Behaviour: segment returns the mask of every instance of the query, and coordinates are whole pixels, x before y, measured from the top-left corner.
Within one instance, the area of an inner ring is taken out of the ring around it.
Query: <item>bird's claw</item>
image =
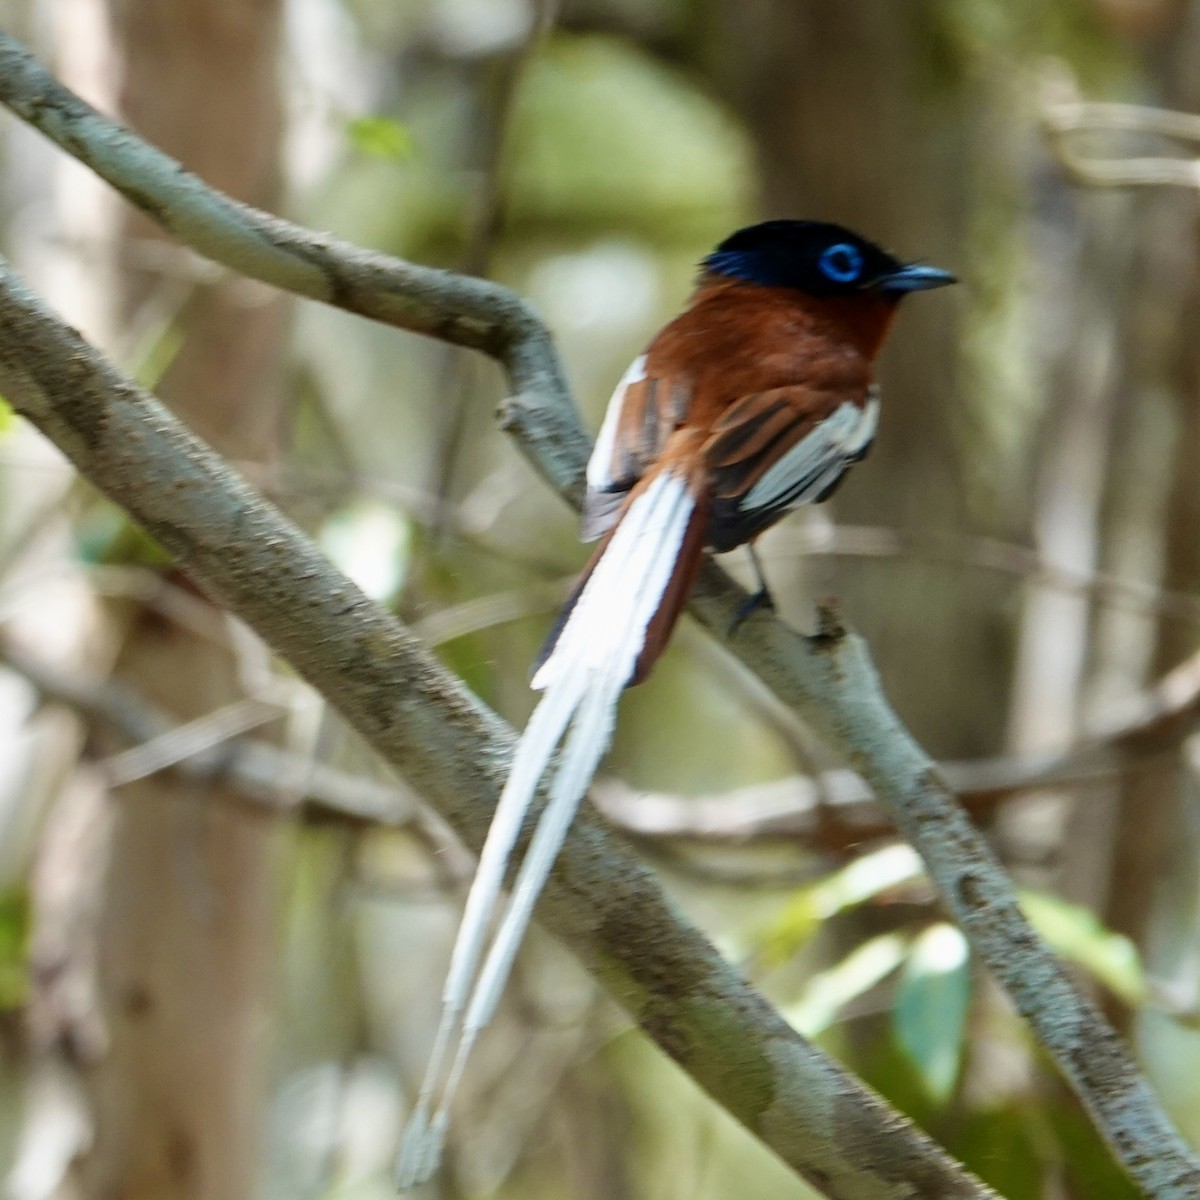
[[[774,612],[776,607],[774,599],[770,591],[764,587],[760,587],[739,606],[730,625],[728,632],[730,637],[736,634],[742,625],[756,612],[760,610]]]

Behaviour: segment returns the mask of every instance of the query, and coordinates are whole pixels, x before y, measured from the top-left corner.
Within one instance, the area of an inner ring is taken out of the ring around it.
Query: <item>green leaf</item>
[[[807,1037],[815,1037],[829,1027],[844,1006],[872,988],[900,965],[908,952],[909,939],[895,933],[878,936],[865,942],[835,965],[814,975],[807,983],[799,1000],[783,1009],[783,1014],[792,1026]]]
[[[22,888],[15,888],[0,893],[0,1010],[17,1009],[27,1001],[30,986],[29,965],[30,910],[27,893]]]
[[[924,869],[919,856],[906,844],[895,844],[859,858],[833,873],[797,891],[765,932],[761,940],[760,953],[766,966],[773,966],[790,958],[811,939],[821,921],[872,899],[881,893],[922,878]]]
[[[893,1028],[898,1044],[915,1066],[930,1097],[943,1104],[952,1093],[960,1069],[970,990],[968,947],[965,939],[956,927],[940,922],[926,930],[914,941],[893,1005]]]
[[[1107,928],[1091,910],[1046,893],[1021,890],[1020,905],[1033,926],[1059,955],[1081,967],[1122,1000],[1134,1007],[1144,1004],[1148,998],[1149,989],[1137,949],[1128,938]]]
[[[406,126],[392,118],[371,115],[353,118],[347,121],[346,131],[354,146],[361,152],[370,156],[400,162],[408,161],[413,155],[413,142],[411,134]]]

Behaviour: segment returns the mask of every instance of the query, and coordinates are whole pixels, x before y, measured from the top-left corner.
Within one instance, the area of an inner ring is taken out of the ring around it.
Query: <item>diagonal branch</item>
[[[982,835],[971,823],[933,761],[918,746],[887,704],[863,639],[843,628],[835,611],[826,608],[818,634],[807,639],[771,617],[753,616],[731,648],[774,694],[844,756],[884,804],[900,831],[920,853],[932,881],[972,944],[1052,1056],[1131,1177],[1151,1196],[1182,1200],[1200,1193],[1200,1163],[1172,1126],[1134,1062],[1094,1002],[1077,987],[1022,914],[1014,888]],[[729,613],[742,592],[711,565],[701,575],[691,610],[712,631],[728,628]]]
[[[132,512],[185,567],[335,703],[475,847],[480,844],[512,742],[509,729],[443,672],[409,633],[335,573],[307,542],[168,415],[56,321],[13,276],[0,278],[0,387],[95,483]],[[586,814],[573,832],[539,914],[570,943],[651,1036],[741,1121],[832,1196],[957,1196],[985,1194],[921,1135],[896,1121],[889,1109],[801,1039],[668,906],[653,880]],[[809,640],[762,613],[749,621],[731,646],[740,659],[859,770],[921,853],[943,899],[1059,1065],[1128,1172],[1155,1200],[1186,1200],[1200,1193],[1200,1165],[1166,1118],[1136,1067],[1094,1004],[1080,994],[1019,912],[1014,889],[930,762],[889,710],[862,642],[828,617],[821,634]],[[496,285],[405,264],[309,233],[220,196],[57,84],[18,44],[0,33],[0,100],[84,162],[193,247],[244,273],[393,324],[481,349],[503,363],[516,394],[505,409],[505,424],[555,488],[576,500],[588,447],[545,330],[522,300]],[[702,572],[691,611],[713,632],[724,637],[745,594],[711,562]]]

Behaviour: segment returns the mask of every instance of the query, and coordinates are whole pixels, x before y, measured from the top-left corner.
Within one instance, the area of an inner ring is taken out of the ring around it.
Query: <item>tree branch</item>
[[[0,382],[17,409],[40,426],[97,485],[125,506],[187,569],[324,693],[475,847],[480,845],[512,743],[511,731],[436,664],[411,635],[330,568],[298,531],[262,502],[209,451],[51,316],[17,279],[7,273],[0,280]],[[831,1196],[958,1196],[988,1194],[926,1139],[796,1034],[667,904],[652,878],[585,812],[569,839],[539,913],[576,951],[654,1039],[743,1123]],[[1130,1175],[1155,1199],[1186,1200],[1200,1192],[1200,1165],[1170,1124],[1140,1074],[1094,1004],[1081,996],[1020,913],[1012,886],[936,771],[887,706],[861,640],[832,620],[811,640],[761,612],[746,623],[730,648],[862,773],[920,852],[948,907],[1052,1054]],[[516,392],[504,422],[558,490],[576,499],[588,446],[545,331],[524,303],[502,287],[392,261],[309,233],[220,197],[167,158],[102,117],[56,83],[12,40],[0,34],[0,99],[198,250],[253,276],[378,319],[480,349],[502,361]],[[722,638],[746,594],[710,562],[702,572],[690,611]]]

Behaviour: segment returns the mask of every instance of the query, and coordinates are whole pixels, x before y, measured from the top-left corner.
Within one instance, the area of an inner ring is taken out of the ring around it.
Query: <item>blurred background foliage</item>
[[[1187,1138],[1200,1142],[1200,822],[1194,704],[1156,737],[1102,743],[1099,764],[1040,790],[986,783],[1114,728],[1169,670],[1185,696],[1200,691],[1200,377],[1195,189],[1092,189],[1071,181],[1047,114],[1075,97],[1195,111],[1200,104],[1200,5],[1193,0],[283,0],[248,7],[226,0],[3,0],[3,18],[77,89],[234,194],[373,248],[499,279],[528,295],[549,323],[592,429],[625,365],[686,298],[697,261],[725,232],[764,215],[831,218],[961,275],[962,287],[907,307],[881,366],[886,411],[876,449],[827,506],[794,517],[764,538],[764,558],[785,618],[808,627],[815,597],[834,594],[869,641],[896,709],[932,753],[956,763],[1040,930],[1101,996]],[[310,692],[164,565],[155,548],[18,422],[0,426],[0,1033],[0,1164],[10,1196],[384,1197],[398,1129],[424,1060],[470,858]],[[68,315],[213,440],[371,594],[397,609],[485,701],[519,726],[532,707],[527,668],[583,554],[572,518],[496,428],[501,376],[478,357],[308,304],[284,305],[177,252],[28,132],[5,121],[0,206],[3,249]],[[1074,1101],[937,908],[915,856],[877,826],[747,820],[744,804],[765,785],[784,811],[816,781],[836,812],[838,765],[686,621],[655,677],[624,700],[605,793],[680,902],[784,1011],[1009,1198],[1132,1196]],[[810,1194],[633,1031],[551,939],[534,934],[459,1112],[451,1165],[429,1195],[651,1197]],[[245,739],[273,738],[289,766],[255,790],[238,771]],[[355,788],[386,797],[389,828],[336,813]],[[1125,134],[1093,143],[1117,157],[1181,151]],[[663,810],[670,818],[650,832],[630,814]]]

